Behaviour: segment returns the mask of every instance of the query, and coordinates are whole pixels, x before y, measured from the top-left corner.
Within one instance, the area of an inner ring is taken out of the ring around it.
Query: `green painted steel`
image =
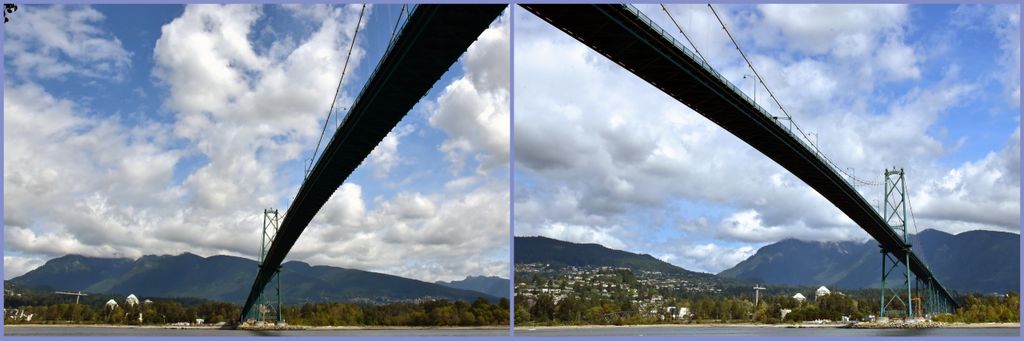
[[[899,256],[893,251],[880,246],[882,258],[881,295],[879,316],[886,316],[895,303],[899,302],[906,310],[906,317],[914,316],[914,301],[917,297],[923,315],[933,317],[937,314],[952,313],[952,307],[956,306],[951,297],[940,292],[938,282],[932,277],[912,276],[909,266],[912,247],[908,239],[907,208],[907,196],[904,169],[885,170],[885,185],[883,214],[889,227],[902,238],[905,248],[902,253],[906,258],[899,261]],[[904,269],[900,288],[886,286],[892,271],[898,268],[901,262]],[[913,290],[911,282],[912,277],[917,288]],[[887,292],[893,296],[886,300]],[[906,288],[905,297],[902,291],[902,287]],[[886,262],[887,258],[891,262],[891,267]]]
[[[275,322],[284,322],[282,306],[280,266],[274,271],[272,282],[275,283],[272,295],[277,297],[267,297],[268,295],[265,288],[259,292],[256,309],[250,309],[245,312],[245,319],[263,322],[267,321],[267,313],[272,309],[276,314]],[[275,209],[264,209],[263,222],[258,268],[261,270],[264,266],[267,254],[276,236],[279,229],[280,223],[279,211]]]
[[[887,269],[886,262],[891,251],[881,247],[882,259],[881,296],[882,296],[879,317],[886,316],[886,310],[898,301],[906,310],[906,318],[913,317],[913,300],[911,284],[910,262],[909,257],[912,251],[907,234],[907,222],[906,187],[903,169],[885,169],[885,183],[883,213],[887,226],[900,237],[905,246],[903,254],[905,258],[903,263],[905,271],[901,272],[903,276],[901,288],[891,288],[892,296],[887,302],[885,298],[887,288],[886,284],[890,272],[900,267],[900,261],[892,259],[892,267]],[[900,290],[906,288],[905,297]],[[893,257],[898,257],[894,252]]]

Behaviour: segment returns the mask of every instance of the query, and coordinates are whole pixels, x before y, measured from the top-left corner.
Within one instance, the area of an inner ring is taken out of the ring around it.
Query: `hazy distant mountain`
[[[437,281],[436,284],[443,285],[449,287],[480,292],[485,293],[491,296],[509,298],[509,279],[492,276],[470,276],[463,280],[447,282],[443,281]]]
[[[733,267],[718,274],[722,277],[753,280],[768,284],[797,285],[811,286],[824,285],[851,288],[878,287],[881,262],[877,242],[872,240],[864,243],[848,242],[808,242],[789,239],[762,247],[757,253]],[[981,293],[1015,291],[1019,290],[1020,262],[1020,235],[1011,233],[988,231],[971,231],[953,235],[943,232],[929,229],[910,239],[915,252],[925,263],[947,289],[965,292],[977,292]]]
[[[634,270],[655,271],[670,274],[676,274],[686,278],[713,278],[715,275],[690,271],[660,260],[648,254],[638,254],[608,248],[598,244],[585,244],[568,242],[544,237],[515,237],[515,264],[540,263],[548,264],[552,266],[601,266],[626,267]]]
[[[55,290],[118,294],[135,294],[141,297],[192,297],[240,303],[244,302],[257,271],[256,261],[230,256],[214,256],[206,258],[189,253],[172,256],[144,256],[137,260],[92,258],[76,255],[69,255],[53,259],[36,269],[9,281],[13,283],[35,287],[46,286]],[[302,262],[293,261],[283,264],[281,277],[283,298],[286,304],[327,301],[377,303],[411,301],[422,298],[436,298],[469,301],[482,297],[495,302],[497,297],[483,293],[444,286],[401,277],[371,272],[326,266],[312,266]]]

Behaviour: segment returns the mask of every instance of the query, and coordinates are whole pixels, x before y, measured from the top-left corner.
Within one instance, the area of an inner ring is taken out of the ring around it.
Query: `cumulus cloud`
[[[44,263],[42,260],[28,257],[12,256],[4,255],[4,279],[6,280],[12,278],[36,268]]]
[[[509,108],[509,43],[508,16],[507,11],[470,46],[463,58],[464,76],[447,85],[430,114],[429,121],[432,126],[446,132],[449,136],[440,147],[453,164],[456,171],[463,168],[467,154],[475,154],[481,173],[507,164],[509,160],[510,121]]]
[[[5,58],[8,70],[13,69],[19,77],[45,79],[57,78],[72,74],[93,78],[117,79],[124,75],[131,63],[132,54],[124,49],[119,39],[97,26],[106,19],[103,14],[88,6],[37,6],[29,5],[20,7],[17,18],[6,24]]]
[[[853,56],[867,52],[878,41],[872,41],[878,32],[898,30],[906,21],[908,14],[908,6],[900,4],[892,5],[851,5],[829,4],[795,6],[775,4],[758,5],[759,12],[763,17],[763,22],[767,27],[776,29],[786,36],[786,43],[793,48],[805,52],[820,53],[833,52]]]
[[[913,192],[912,203],[916,203],[916,215],[923,219],[922,228],[941,226],[953,223],[952,232],[961,232],[965,230],[981,228],[1014,232],[1020,232],[1020,129],[1017,128],[1003,149],[989,153],[979,160],[967,162],[939,177],[930,179],[920,188]]]
[[[722,246],[712,243],[692,245],[682,248],[679,264],[685,268],[694,271],[713,273],[718,273],[748,258],[756,253],[756,249],[751,246],[727,247]]]
[[[410,125],[402,125],[397,127],[386,135],[382,141],[375,148],[368,157],[369,161],[375,168],[375,175],[381,178],[386,177],[393,167],[401,162],[399,157],[398,150],[399,143],[401,138],[415,131],[414,127]]]
[[[314,221],[297,243],[290,256],[312,262],[388,272],[430,281],[461,279],[467,274],[505,275],[508,270],[508,190],[499,181],[456,195],[442,195],[413,192],[402,192],[390,198],[377,200],[374,209],[357,214],[366,199],[349,191],[343,199],[336,193],[320,216],[324,218]],[[355,216],[359,224],[344,224],[345,220]]]

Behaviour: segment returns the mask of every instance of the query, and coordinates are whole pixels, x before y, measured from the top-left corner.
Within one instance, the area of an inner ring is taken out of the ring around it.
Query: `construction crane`
[[[57,291],[56,294],[67,295],[76,296],[76,298],[75,305],[79,304],[80,297],[83,296],[88,296],[88,294],[84,294],[79,291],[77,293],[67,292]]]
[[[759,296],[759,292],[766,289],[758,284],[753,287],[753,289],[755,292],[755,304],[753,308],[752,315],[751,313],[752,318],[756,318],[756,315],[758,310]]]
[[[919,319],[923,319],[924,317],[922,310],[922,305],[921,300],[922,302],[922,296],[918,295],[914,297],[913,296],[912,301],[916,302],[915,306],[917,309],[917,314]]]

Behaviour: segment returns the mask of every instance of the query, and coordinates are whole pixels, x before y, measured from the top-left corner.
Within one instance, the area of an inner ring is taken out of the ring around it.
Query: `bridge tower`
[[[278,323],[284,323],[280,278],[280,266],[275,271],[271,281],[275,287],[271,288],[265,288],[260,294],[256,306],[250,310],[255,310],[255,321],[266,322],[269,318]],[[280,220],[278,209],[265,209],[261,240],[261,244],[258,267],[262,269],[264,265],[264,261],[271,245],[278,232]],[[253,318],[253,311],[246,312],[247,319]],[[273,292],[268,293],[266,289],[272,289]],[[276,316],[269,315],[272,311]]]
[[[883,206],[883,217],[888,225],[903,241],[905,246],[903,263],[904,271],[900,271],[902,279],[893,278],[898,285],[887,289],[886,284],[893,270],[900,268],[901,261],[893,250],[888,250],[880,246],[882,257],[880,318],[885,317],[887,308],[895,307],[896,303],[901,303],[902,307],[906,309],[906,318],[913,317],[913,301],[911,285],[910,262],[911,245],[907,235],[907,194],[903,168],[898,170],[894,166],[893,170],[885,169],[885,186]],[[886,296],[887,291],[891,292],[891,296],[887,301]],[[902,292],[905,288],[905,296]]]

